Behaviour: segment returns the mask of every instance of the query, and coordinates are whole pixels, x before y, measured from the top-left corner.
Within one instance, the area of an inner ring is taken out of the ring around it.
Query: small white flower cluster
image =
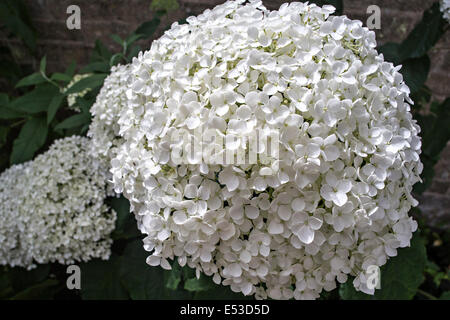
[[[107,169],[89,155],[89,139],[82,137],[74,136],[55,141],[47,152],[38,156],[32,161],[13,166],[0,175],[0,265],[19,266],[31,269],[38,263],[58,262],[64,264],[70,264],[76,261],[87,261],[93,258],[109,259],[112,240],[109,235],[115,227],[116,213],[105,205]]]
[[[445,19],[449,24],[450,22],[450,0],[440,0],[440,11],[442,12],[444,20]]]
[[[75,106],[77,98],[81,98],[85,96],[91,89],[90,88],[86,88],[80,92],[69,94],[67,97],[67,101],[69,109],[74,110],[72,111],[80,112],[80,109],[76,106]],[[92,75],[93,74],[88,73],[86,74],[76,74],[67,86],[63,91],[67,91],[69,89],[76,83],[83,79],[88,77]]]
[[[111,73],[105,80],[102,88],[97,96],[96,101],[90,110],[92,117],[92,121],[87,135],[92,138],[91,143],[91,153],[97,157],[104,159],[109,164],[110,160],[116,155],[116,148],[122,143],[122,139],[119,134],[119,127],[118,122],[120,114],[124,110],[127,99],[125,95],[127,88],[127,80],[130,76],[129,65],[120,65],[111,67]]]
[[[130,201],[141,231],[145,234],[144,248],[151,253],[147,260],[148,264],[170,269],[169,258],[213,277],[214,282],[230,286],[233,291],[263,299],[316,299],[323,289],[332,290],[350,275],[357,277],[353,283],[356,289],[372,294],[365,281],[365,272],[370,265],[381,266],[402,247],[407,247],[418,224],[407,215],[411,207],[418,204],[410,194],[421,173],[419,128],[410,112],[409,90],[398,69],[376,52],[375,34],[359,22],[343,16],[331,16],[334,7],[292,3],[282,5],[278,11],[269,11],[258,1],[229,1],[196,17],[189,17],[185,25],[174,24],[147,52],[140,53],[127,70],[130,76],[125,87],[115,89],[100,102],[96,114],[116,121],[120,128],[93,130],[93,136],[100,131],[99,141],[121,136],[111,163],[116,192],[122,192]],[[172,151],[184,147],[171,139],[180,129],[193,135],[199,130],[213,130],[219,135],[233,135],[234,142],[213,150],[245,149],[244,141],[250,132],[279,133],[279,158],[268,165],[262,163],[233,165],[211,164],[211,148],[203,145],[201,157],[185,157],[184,163],[176,164],[171,157]],[[119,107],[109,102],[109,98],[120,101]],[[111,82],[128,78],[121,74]],[[115,143],[101,142],[107,147]]]

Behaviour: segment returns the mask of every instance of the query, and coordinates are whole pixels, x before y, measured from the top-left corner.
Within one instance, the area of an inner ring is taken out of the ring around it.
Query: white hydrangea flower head
[[[5,170],[0,176],[0,261],[0,265],[22,266],[25,263],[22,261],[31,259],[23,249],[20,240],[21,231],[17,222],[20,220],[20,209],[19,211],[22,193],[18,186],[23,182],[23,177],[25,170],[29,163],[15,165]]]
[[[107,167],[89,155],[89,140],[83,137],[73,136],[55,141],[46,152],[38,156],[32,161],[12,167],[0,175],[0,264],[4,265],[25,267],[31,269],[37,264],[54,262],[70,264],[76,261],[87,261],[93,258],[109,259],[112,240],[109,235],[115,228],[116,213],[103,202],[107,196],[106,189]]]
[[[77,98],[81,98],[85,96],[91,89],[87,88],[79,92],[69,94],[67,97],[67,101],[69,109],[74,110],[72,111],[80,112],[80,108],[75,105],[76,103]],[[72,79],[68,85],[63,89],[63,93],[69,89],[76,83],[83,79],[88,77],[92,75],[91,73],[88,73],[84,74],[78,74],[74,75]]]
[[[131,76],[126,89],[127,102],[118,119],[122,141],[111,163],[116,192],[122,192],[130,201],[141,231],[145,234],[144,248],[151,253],[146,263],[170,269],[170,259],[194,268],[235,291],[261,299],[316,299],[323,290],[330,291],[353,275],[356,289],[373,294],[364,281],[364,275],[369,265],[381,266],[401,248],[408,246],[417,225],[407,213],[417,202],[410,194],[421,173],[419,128],[410,112],[409,88],[405,84],[399,70],[377,53],[375,34],[359,22],[343,16],[332,16],[334,7],[302,3],[283,4],[278,11],[269,11],[258,1],[229,1],[196,17],[189,17],[184,25],[174,24],[161,38],[153,42],[150,50],[139,54],[128,68]],[[256,130],[263,136],[277,137],[278,157],[269,152],[270,163],[234,164],[217,161],[227,150],[248,153],[245,143]],[[187,146],[184,142],[175,142],[172,137],[185,132],[200,152],[178,152]],[[204,134],[208,128],[220,136],[234,137],[223,145],[194,134],[199,131]],[[182,161],[175,161],[173,154],[179,154]]]
[[[450,0],[440,0],[440,11],[442,12],[443,16],[443,18],[448,22],[446,23],[450,23]]]
[[[120,128],[118,124],[119,117],[127,102],[126,94],[128,79],[130,76],[129,65],[119,65],[111,67],[111,73],[105,80],[102,88],[97,96],[96,101],[90,110],[92,117],[92,121],[87,135],[92,138],[91,143],[91,151],[93,155],[104,159],[108,163],[116,154],[116,149],[122,143],[122,139],[119,134]]]

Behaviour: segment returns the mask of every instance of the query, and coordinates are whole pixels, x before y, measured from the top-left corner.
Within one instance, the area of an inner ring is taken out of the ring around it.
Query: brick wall
[[[80,66],[87,62],[96,39],[100,39],[110,47],[118,46],[109,38],[110,34],[115,33],[123,37],[129,34],[141,23],[151,19],[152,14],[149,8],[151,0],[24,0],[28,6],[35,26],[39,33],[38,48],[40,57],[47,53],[48,67],[50,71],[61,71],[74,59]],[[391,41],[398,42],[402,41],[408,33],[421,18],[423,10],[429,7],[434,0],[344,0],[344,13],[351,18],[366,21],[368,16],[365,11],[370,4],[377,4],[381,9],[381,30],[377,30],[377,39],[380,44]],[[431,188],[420,198],[421,206],[427,217],[437,225],[450,225],[450,145],[448,145],[440,161],[436,166],[436,175]],[[447,32],[431,52],[432,67],[427,83],[431,89],[435,98],[441,100],[450,95],[449,77],[448,73],[450,61],[450,32]],[[159,37],[162,33],[164,28],[173,22],[190,15],[196,15],[206,9],[223,2],[223,0],[179,0],[180,5],[179,9],[165,17],[155,36]],[[70,4],[77,4],[81,9],[81,30],[68,30],[65,23],[67,18],[66,9]],[[283,0],[263,0],[264,4],[271,9],[277,9]],[[24,54],[22,62],[35,65],[38,63]],[[21,44],[14,41],[9,41],[10,45],[15,47],[17,52],[21,52]],[[150,42],[140,42],[144,49],[149,47]],[[5,41],[0,34],[0,43]]]

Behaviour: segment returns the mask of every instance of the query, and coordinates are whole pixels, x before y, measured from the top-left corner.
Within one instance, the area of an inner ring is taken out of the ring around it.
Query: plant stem
[[[10,125],[10,127],[14,127],[19,125],[25,122],[27,119],[24,119],[20,120]]]
[[[429,293],[424,291],[420,289],[418,289],[417,292],[431,300],[438,300],[437,298]]]

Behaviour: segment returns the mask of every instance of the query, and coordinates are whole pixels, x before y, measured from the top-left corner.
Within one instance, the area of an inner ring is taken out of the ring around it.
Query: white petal
[[[278,215],[282,220],[287,221],[291,218],[291,208],[289,206],[285,205],[280,205],[278,211]]]
[[[295,198],[291,204],[292,209],[297,212],[301,211],[305,208],[305,204],[304,200],[300,198]]]
[[[245,212],[246,216],[250,219],[256,219],[259,215],[259,209],[253,206],[245,206]]]
[[[234,220],[238,220],[242,219],[244,214],[244,210],[242,206],[240,206],[234,205],[236,206],[232,206],[229,211],[230,215]]]
[[[216,91],[210,95],[210,102],[213,107],[220,107],[224,105],[224,99],[222,93]]]
[[[250,39],[255,40],[259,37],[258,36],[259,32],[257,28],[253,26],[252,26],[247,29],[247,33]]]
[[[203,249],[200,256],[201,261],[206,262],[210,262],[212,258],[211,253],[210,251]]]
[[[261,245],[260,249],[259,250],[260,254],[265,257],[267,257],[270,253],[270,248],[269,246]]]
[[[267,183],[266,183],[264,178],[261,177],[257,177],[254,181],[254,188],[258,191],[264,191],[267,187]]]
[[[308,218],[308,224],[311,228],[313,230],[317,230],[321,228],[322,224],[322,220],[316,217],[313,216]]]
[[[325,160],[328,161],[332,161],[337,160],[340,154],[339,149],[337,146],[333,145],[328,145],[330,146],[326,146],[324,150],[325,156]]]
[[[303,225],[300,229],[298,233],[298,236],[301,241],[306,244],[309,244],[313,242],[314,238],[314,231],[308,226],[307,225]]]
[[[160,264],[162,268],[166,270],[170,270],[172,269],[167,259],[163,258],[161,258],[161,262]]]
[[[265,265],[260,265],[256,270],[257,273],[259,277],[263,278],[268,274],[268,270],[269,271],[267,266]]]
[[[248,264],[251,260],[252,256],[251,255],[247,250],[243,250],[240,254],[239,259],[240,257],[240,259],[243,263]]]
[[[268,228],[268,232],[271,234],[276,235],[274,234],[279,234],[283,233],[284,229],[283,224],[280,223],[274,220],[272,220],[269,225]]]
[[[352,183],[348,180],[341,180],[343,181],[339,181],[337,187],[338,191],[345,193],[349,192],[352,188]]]
[[[164,229],[160,231],[157,236],[158,240],[163,241],[167,239],[171,234],[171,233],[168,229]]]
[[[333,197],[333,202],[338,206],[342,206],[346,203],[348,199],[346,194],[342,192],[336,192]]]
[[[188,198],[196,198],[197,196],[197,186],[193,184],[187,184],[184,191],[184,196]]]
[[[242,273],[242,270],[239,264],[235,263],[233,263],[224,268],[224,272],[228,273],[230,276],[235,277],[240,277]]]
[[[320,155],[320,146],[316,144],[312,143],[309,143],[307,146],[307,153],[309,157],[316,158]]]
[[[200,119],[197,117],[190,117],[185,120],[185,122],[187,127],[191,130],[192,130],[198,127],[201,123]]]
[[[161,257],[153,256],[154,255],[147,257],[146,262],[148,264],[151,266],[159,266],[161,261]]]

